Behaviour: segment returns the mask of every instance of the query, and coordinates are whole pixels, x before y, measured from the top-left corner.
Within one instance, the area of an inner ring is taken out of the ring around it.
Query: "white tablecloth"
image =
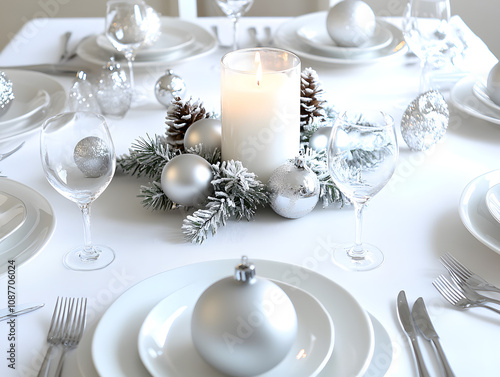
[[[108,188],[93,205],[92,222],[93,240],[111,246],[118,254],[113,264],[101,271],[77,272],[64,269],[61,258],[68,249],[81,241],[83,236],[82,222],[77,206],[57,193],[45,179],[39,157],[39,133],[30,134],[21,150],[0,164],[1,174],[35,189],[48,199],[54,210],[57,222],[54,234],[42,251],[28,263],[18,267],[16,289],[18,302],[44,301],[46,308],[17,319],[16,371],[7,367],[8,325],[0,322],[0,376],[36,376],[46,344],[45,339],[56,296],[84,296],[90,299],[89,328],[93,327],[109,305],[126,289],[152,275],[191,263],[216,259],[237,258],[244,254],[250,257],[291,263],[310,268],[328,277],[352,293],[366,310],[379,320],[392,337],[393,361],[387,376],[417,376],[408,342],[398,322],[395,303],[398,292],[404,288],[411,305],[419,296],[424,297],[450,363],[458,376],[498,376],[500,368],[500,316],[482,309],[461,312],[445,302],[430,283],[445,270],[437,259],[448,251],[495,285],[500,285],[500,256],[479,242],[463,225],[458,214],[459,199],[465,186],[477,176],[499,168],[500,126],[473,118],[451,107],[450,125],[444,140],[429,152],[411,152],[401,138],[399,167],[390,184],[372,200],[365,212],[363,239],[382,248],[386,259],[381,267],[371,272],[355,273],[344,271],[330,261],[326,249],[339,242],[354,239],[354,214],[352,209],[318,208],[305,217],[295,220],[281,218],[269,209],[260,211],[252,222],[230,222],[200,246],[183,242],[181,230],[183,211],[153,213],[143,208],[137,196],[142,179],[117,174]],[[402,55],[396,59],[377,64],[353,66],[331,65],[302,59],[302,68],[311,67],[318,72],[329,104],[338,108],[355,105],[379,108],[390,113],[399,124],[404,108],[418,95],[419,66],[415,59]],[[73,33],[70,45],[85,35],[103,30],[103,19],[36,19],[26,25],[0,54],[0,66],[56,62],[61,34],[70,29]],[[150,95],[147,103],[130,111],[124,119],[109,121],[119,155],[125,153],[136,138],[147,134],[164,133],[166,110],[154,98],[153,85],[167,67],[154,67],[137,71],[137,85]],[[170,67],[187,82],[188,96],[202,99],[209,110],[219,111],[220,91],[220,58],[228,50],[218,49],[209,55]],[[260,32],[266,24],[275,28],[286,19],[266,18],[244,18],[241,27],[242,45],[250,45],[246,30],[249,25],[256,25]],[[483,55],[475,56],[484,66],[477,68],[484,73],[497,60],[482,46],[477,46]],[[419,338],[433,375],[439,375],[437,362],[428,344]],[[64,376],[80,376],[74,350],[65,365]],[[7,306],[7,277],[0,276],[0,308]],[[226,19],[206,18],[197,22],[207,28],[216,23],[230,30]],[[100,67],[91,66],[77,58],[72,64],[95,73]],[[53,76],[69,90],[72,77]],[[0,144],[0,153],[8,150],[13,143]]]

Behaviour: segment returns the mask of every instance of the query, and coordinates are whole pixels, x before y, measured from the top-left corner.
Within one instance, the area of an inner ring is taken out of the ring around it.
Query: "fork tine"
[[[452,296],[449,295],[449,293],[444,287],[439,279],[437,279],[433,281],[433,285],[437,290],[450,304],[455,305],[455,302]]]
[[[472,271],[470,270],[466,267],[454,257],[451,254],[447,253],[442,257],[446,257],[446,259],[451,267],[459,276],[463,276],[463,280],[465,280],[469,277],[473,275]]]

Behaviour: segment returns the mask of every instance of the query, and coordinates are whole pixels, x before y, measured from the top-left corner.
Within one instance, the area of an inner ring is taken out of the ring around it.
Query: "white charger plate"
[[[29,83],[23,83],[25,82],[16,84],[15,94],[15,98],[7,112],[0,119],[0,129],[5,129],[9,127],[14,127],[22,121],[35,115],[40,111],[46,108],[50,102],[50,96],[45,90],[32,87]]]
[[[91,353],[82,346],[79,353],[78,364],[85,376],[113,377],[118,376],[129,377],[146,377],[150,376],[141,361],[137,347],[137,338],[144,319],[154,306],[165,297],[183,287],[194,283],[197,275],[214,282],[229,275],[239,260],[217,260],[189,265],[161,273],[145,280],[130,288],[113,303],[104,314],[98,324],[92,338],[81,343],[91,342]],[[378,365],[370,366],[375,346],[373,323],[355,298],[342,287],[318,273],[296,266],[279,262],[260,260],[253,260],[260,276],[291,284],[305,290],[321,302],[330,315],[335,326],[335,346],[331,358],[319,376],[324,377],[347,376],[363,376],[369,368],[378,374],[372,376],[383,376],[384,368]],[[392,352],[388,355],[385,342],[379,351],[388,362],[387,369],[392,359]],[[93,369],[88,359],[92,360],[97,373],[92,373]],[[385,331],[381,331],[382,339]]]
[[[16,231],[23,224],[26,219],[26,207],[22,201],[16,197],[10,194],[0,191],[0,242],[2,241]]]
[[[486,196],[486,204],[488,209],[490,213],[496,221],[500,223],[500,184],[497,184],[492,187],[487,191]]]
[[[299,38],[297,38],[297,31],[305,25],[309,25],[312,23],[326,22],[326,11],[312,13],[297,17],[280,25],[275,35],[275,42],[277,46],[291,51],[302,57],[321,62],[337,64],[365,64],[372,63],[391,58],[401,55],[407,50],[402,31],[395,26],[382,20],[377,20],[392,36],[391,42],[385,47],[364,53],[352,54],[343,53],[335,54],[328,53],[318,48],[305,43]]]
[[[500,112],[486,105],[474,95],[473,88],[478,79],[473,76],[468,76],[457,82],[453,87],[450,93],[450,100],[453,105],[459,109],[472,116],[477,118],[491,122],[495,124],[500,124]]]
[[[468,184],[461,195],[459,207],[459,214],[463,223],[472,235],[489,248],[500,254],[500,225],[491,215],[487,207],[486,200],[486,195],[489,190],[496,185],[500,184],[500,170],[495,170],[479,176]]]
[[[16,197],[23,202],[26,208],[26,218],[20,228],[10,236],[0,243],[0,274],[6,273],[9,260],[15,260],[17,267],[27,262],[37,254],[49,240],[55,228],[55,219],[52,208],[47,200],[40,194],[34,190],[18,182],[5,178],[0,178],[0,190]]]
[[[4,142],[18,137],[22,135],[26,135],[39,129],[44,120],[63,111],[66,105],[66,93],[64,87],[55,79],[48,75],[34,71],[8,69],[4,70],[8,78],[12,81],[14,94],[15,96],[18,89],[23,98],[25,93],[30,96],[39,91],[43,91],[47,93],[49,97],[49,103],[37,109],[31,109],[33,113],[31,114],[22,113],[18,119],[7,127],[0,127],[0,141]],[[14,107],[16,99],[12,104]],[[11,111],[9,110],[6,115]]]
[[[138,348],[141,359],[148,370],[155,377],[183,377],[187,376],[224,377],[225,375],[209,366],[198,354],[192,341],[191,324],[192,313],[198,299],[212,282],[194,284],[181,289],[168,296],[152,309],[145,319],[138,336]],[[303,290],[281,282],[275,281],[285,292],[291,300],[296,310],[298,321],[298,331],[296,340],[291,350],[282,362],[269,371],[255,377],[264,377],[283,376],[292,377],[317,376],[325,366],[331,356],[334,344],[334,326],[330,317],[323,306],[312,296]]]
[[[311,18],[310,22],[301,27],[297,31],[297,35],[302,41],[310,46],[324,51],[335,56],[346,56],[359,54],[374,51],[385,47],[391,43],[393,36],[389,29],[385,27],[385,23],[381,23],[377,21],[375,31],[373,37],[360,46],[356,47],[344,47],[336,45],[328,33],[326,26],[326,16],[323,20],[320,15],[317,17]]]
[[[195,39],[185,46],[166,54],[162,54],[150,57],[148,56],[137,56],[133,66],[137,68],[144,67],[148,67],[152,65],[165,65],[165,66],[203,56],[213,51],[217,46],[217,42],[214,36],[209,32],[200,26],[193,23],[176,18],[168,17],[161,17],[162,23],[168,23],[170,27],[175,29],[180,33],[190,34]],[[91,36],[81,43],[77,49],[77,54],[84,60],[94,64],[103,65],[107,63],[112,54],[117,54],[117,60],[121,60],[120,56],[116,51],[112,52],[108,52],[100,47],[97,42],[97,36]]]

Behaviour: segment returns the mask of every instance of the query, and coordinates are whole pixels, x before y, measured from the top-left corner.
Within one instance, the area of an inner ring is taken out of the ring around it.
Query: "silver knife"
[[[40,303],[42,304],[26,304],[18,305],[12,308],[8,308],[0,310],[0,321],[2,321],[10,319],[36,310],[41,308],[46,304]]]
[[[405,292],[403,290],[399,292],[397,299],[397,311],[400,322],[404,330],[407,334],[410,340],[414,353],[418,371],[419,377],[430,377],[430,376],[425,365],[417,339],[412,317],[410,311],[407,301]]]
[[[29,65],[11,66],[0,67],[0,70],[10,69],[23,70],[31,70],[45,73],[50,74],[75,74],[82,69],[81,68],[69,66],[65,64],[37,64],[33,65]]]
[[[434,328],[429,316],[424,302],[422,297],[419,297],[414,304],[412,310],[412,315],[417,326],[425,338],[433,343],[436,349],[438,355],[442,363],[445,373],[444,375],[447,377],[453,377],[455,376],[448,362],[440,343],[439,338]]]

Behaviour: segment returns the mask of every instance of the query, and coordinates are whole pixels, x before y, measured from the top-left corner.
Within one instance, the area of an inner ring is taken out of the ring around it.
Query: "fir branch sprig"
[[[161,183],[157,181],[153,181],[150,186],[142,185],[140,188],[140,193],[137,197],[142,198],[141,204],[146,208],[154,211],[159,210],[170,210],[178,208],[178,204],[177,204],[167,197],[162,188]]]

